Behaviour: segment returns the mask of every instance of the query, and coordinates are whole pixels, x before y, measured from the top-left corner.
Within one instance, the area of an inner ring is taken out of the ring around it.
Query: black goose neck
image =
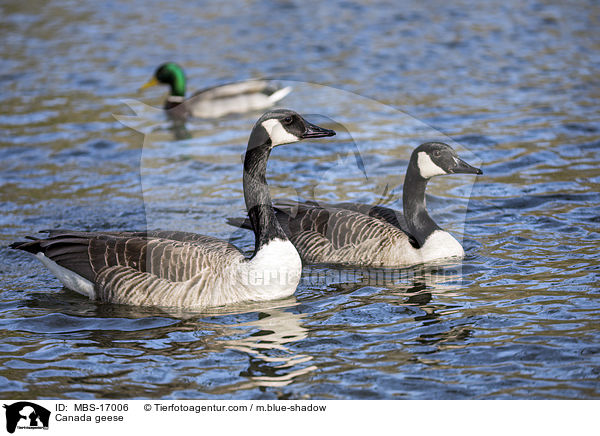
[[[436,230],[441,229],[429,215],[426,208],[425,193],[428,180],[421,176],[417,167],[416,162],[410,161],[403,187],[403,204],[404,214],[409,233],[415,238],[419,245],[419,248],[422,247],[426,239]]]
[[[277,220],[273,209],[270,195],[266,179],[267,162],[272,148],[270,139],[261,144],[253,143],[251,135],[251,141],[249,142],[244,161],[243,184],[245,201],[248,214],[251,223],[255,234],[255,248],[254,255],[265,245],[273,239],[288,239]]]

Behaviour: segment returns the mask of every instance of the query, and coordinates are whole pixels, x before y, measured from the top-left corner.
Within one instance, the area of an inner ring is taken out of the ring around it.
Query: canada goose
[[[289,201],[276,202],[275,207],[278,220],[304,262],[387,267],[413,265],[453,257],[464,257],[464,251],[459,242],[451,235],[440,228],[428,214],[425,202],[425,188],[430,178],[439,175],[463,173],[468,174],[482,174],[481,170],[463,162],[449,145],[437,142],[431,142],[420,145],[413,151],[407,169],[403,191],[404,216],[398,211],[385,207],[354,203],[318,204],[311,202],[300,203]],[[249,222],[238,219],[228,219],[230,224],[247,228]]]
[[[178,118],[196,117],[201,118],[215,118],[234,113],[242,113],[257,110],[263,110],[271,107],[291,92],[291,86],[279,89],[269,85],[267,81],[261,80],[251,80],[212,87],[195,92],[189,98],[185,100],[186,86],[186,79],[182,68],[174,62],[167,62],[158,67],[153,77],[139,89],[142,90],[158,84],[165,84],[170,86],[170,94],[165,101],[164,108],[171,115]]]
[[[334,136],[335,132],[310,123],[291,110],[276,110],[265,113],[256,123],[250,135],[244,162],[243,181],[244,197],[255,237],[255,251],[248,260],[234,245],[213,237],[176,231],[124,232],[82,232],[63,230],[50,230],[47,239],[30,238],[32,241],[12,243],[11,247],[33,253],[67,287],[93,299],[105,302],[147,306],[159,306],[200,309],[248,301],[261,301],[286,297],[293,294],[299,281],[301,270],[301,260],[296,250],[286,236],[275,216],[266,180],[267,161],[273,147],[307,138]]]

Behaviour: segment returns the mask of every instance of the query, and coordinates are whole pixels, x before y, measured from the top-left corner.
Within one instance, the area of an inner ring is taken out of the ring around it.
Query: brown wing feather
[[[291,235],[295,232],[294,223],[298,221],[304,222],[303,230],[313,230],[318,232],[329,239],[330,238],[324,230],[326,222],[329,229],[333,227],[332,234],[337,234],[337,239],[331,237],[331,241],[336,249],[346,244],[364,240],[370,233],[373,237],[380,231],[383,238],[388,229],[377,225],[376,220],[391,226],[404,233],[401,237],[406,237],[412,246],[418,247],[418,243],[408,231],[402,214],[398,211],[382,206],[375,206],[359,203],[325,203],[307,202],[301,203],[293,201],[285,200],[277,201],[275,205],[278,218],[284,229],[289,228]],[[355,214],[348,215],[341,212],[344,211],[352,212]]]
[[[345,202],[343,203],[336,203],[332,205],[334,207],[354,211],[379,219],[392,225],[406,232],[406,223],[402,213],[396,210],[383,206],[376,206],[360,203],[355,203]]]
[[[400,238],[408,238],[404,231],[385,220],[360,212],[366,209],[367,205],[351,210],[344,208],[338,208],[331,205],[324,207],[311,203],[279,202],[275,205],[278,219],[303,259],[308,262],[360,262],[361,254],[352,248],[360,246],[375,249],[389,245]]]
[[[24,250],[35,254],[40,252],[63,267],[75,272],[90,281],[95,283],[98,276],[107,268],[124,267],[130,272],[149,273],[157,278],[173,281],[182,281],[187,280],[206,267],[208,261],[230,255],[241,256],[240,251],[234,246],[225,241],[208,236],[185,232],[163,231],[139,232],[83,232],[63,230],[50,230],[47,238],[13,244],[12,247]]]

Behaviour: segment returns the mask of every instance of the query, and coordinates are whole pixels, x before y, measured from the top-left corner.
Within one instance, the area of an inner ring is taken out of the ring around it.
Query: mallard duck
[[[174,62],[167,62],[158,67],[153,77],[139,89],[141,90],[160,84],[170,85],[170,93],[165,102],[164,107],[171,114],[180,118],[184,117],[215,118],[230,114],[262,110],[270,108],[291,92],[291,87],[278,88],[274,87],[264,80],[251,80],[227,84],[204,89],[196,92],[186,99],[186,78],[182,68]]]

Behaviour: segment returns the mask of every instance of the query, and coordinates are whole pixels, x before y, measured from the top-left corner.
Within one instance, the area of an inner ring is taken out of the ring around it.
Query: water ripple
[[[2,47],[0,147],[0,390],[6,398],[339,399],[551,399],[600,398],[599,295],[600,140],[597,72],[600,67],[596,31],[599,7],[593,1],[567,5],[510,1],[501,8],[493,3],[471,1],[372,5],[343,1],[324,2],[305,8],[295,2],[259,1],[242,11],[234,2],[209,3],[195,9],[186,2],[156,2],[151,9],[137,0],[128,2],[137,15],[116,12],[114,3],[52,1],[38,14],[22,2],[6,2],[0,19],[7,30]],[[465,158],[481,166],[485,175],[437,178],[429,184],[427,202],[433,218],[463,240],[467,255],[464,262],[393,270],[367,270],[306,266],[296,296],[283,301],[235,306],[203,314],[99,304],[66,290],[35,260],[7,248],[8,243],[44,228],[113,229],[178,228],[227,238],[247,252],[253,250],[252,234],[228,227],[224,218],[243,214],[241,159],[249,131],[259,114],[189,122],[183,131],[145,103],[160,107],[165,91],[135,92],[165,58],[185,64],[191,90],[254,76],[273,77],[295,88],[283,103],[340,132],[332,141],[306,142],[275,149],[268,167],[273,197],[372,202],[385,198],[390,206],[400,208],[404,172],[411,150],[422,141],[450,141]]]

